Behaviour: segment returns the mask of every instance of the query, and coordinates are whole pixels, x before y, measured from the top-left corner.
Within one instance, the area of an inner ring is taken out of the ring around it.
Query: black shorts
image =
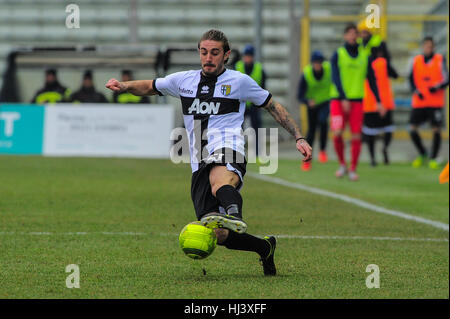
[[[241,189],[243,185],[243,178],[246,172],[246,161],[245,156],[240,153],[230,149],[223,149],[217,150],[206,159],[201,161],[198,170],[192,174],[191,187],[191,196],[198,221],[206,214],[213,212],[220,212],[220,203],[212,194],[209,176],[211,168],[218,165],[222,166],[226,166],[228,170],[234,172],[239,176],[240,180],[237,190]]]
[[[410,115],[410,124],[417,126],[429,121],[432,127],[441,127],[443,123],[444,114],[443,112],[443,108],[426,107],[424,108],[413,108]]]
[[[392,111],[387,111],[384,117],[381,117],[378,112],[368,112],[364,113],[364,116],[362,132],[367,135],[377,135],[381,133],[390,132],[394,131],[395,128],[393,122],[392,115]]]

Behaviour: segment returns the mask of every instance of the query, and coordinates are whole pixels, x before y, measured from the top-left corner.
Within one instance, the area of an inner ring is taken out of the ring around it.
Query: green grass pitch
[[[278,268],[278,277],[264,278],[257,254],[228,250],[220,246],[205,260],[191,260],[184,255],[178,245],[178,235],[183,226],[196,219],[190,197],[190,166],[186,164],[174,165],[169,160],[60,158],[0,156],[0,298],[449,298],[449,232],[424,224],[373,212],[345,202],[246,177],[242,192],[244,200],[244,216],[249,226],[248,232],[259,235],[280,234],[275,258]],[[405,163],[373,168],[363,163],[359,170],[361,181],[354,183],[333,178],[336,162],[322,165],[314,163],[312,172],[304,173],[299,168],[299,161],[281,160],[276,177],[348,195],[377,205],[448,224],[449,192],[448,184],[438,185],[437,178],[439,173],[425,168],[415,170]],[[76,263],[80,269],[80,289],[67,289],[65,266]],[[380,270],[380,289],[368,289],[365,284],[368,264],[377,264]],[[377,240],[373,237],[388,237],[418,239],[430,238],[439,240]],[[317,238],[289,238],[285,235],[304,236],[337,236]],[[256,165],[248,165],[249,171],[257,171]]]

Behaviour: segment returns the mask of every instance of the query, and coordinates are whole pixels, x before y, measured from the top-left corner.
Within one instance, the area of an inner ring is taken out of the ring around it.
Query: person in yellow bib
[[[57,103],[68,102],[71,94],[71,90],[64,86],[60,84],[57,78],[57,71],[54,69],[47,69],[45,72],[45,84],[43,88],[37,91],[31,101],[31,103],[42,104],[52,104]]]
[[[430,158],[428,165],[432,169],[439,169],[440,165],[436,160],[441,144],[441,128],[444,118],[444,114],[443,110],[445,103],[445,89],[449,84],[449,78],[445,58],[442,54],[434,53],[434,42],[432,37],[425,37],[423,41],[423,53],[416,56],[411,60],[409,80],[412,93],[412,109],[410,119],[410,137],[420,155],[412,163],[413,167],[417,168],[423,165],[428,158],[428,153],[425,149],[418,131],[419,126],[424,123],[429,121],[431,125],[433,136]]]
[[[136,96],[130,93],[126,92],[114,92],[112,97],[113,103],[128,104],[140,103],[145,104],[151,103],[151,102],[148,96]],[[133,80],[133,74],[131,70],[122,70],[121,74],[122,78],[122,82],[131,81]]]
[[[254,59],[255,50],[252,45],[249,44],[245,46],[243,51],[243,55],[242,59],[235,64],[235,70],[248,75],[262,88],[265,89],[266,74],[263,69],[262,64]],[[258,156],[259,152],[258,144],[259,140],[258,128],[262,128],[262,122],[260,110],[259,108],[254,106],[251,102],[247,102],[245,111],[244,118],[250,118],[250,122],[251,126],[255,131],[256,137],[256,156]]]
[[[308,122],[308,126],[307,141],[312,147],[317,129],[320,131],[320,140],[319,163],[326,163],[328,159],[326,151],[328,128],[329,109],[331,81],[331,66],[330,62],[326,61],[323,55],[320,51],[314,51],[311,56],[311,63],[305,67],[299,83],[298,96],[299,101],[307,106]],[[302,162],[301,167],[302,171],[309,171],[311,168],[311,161],[307,162]]]

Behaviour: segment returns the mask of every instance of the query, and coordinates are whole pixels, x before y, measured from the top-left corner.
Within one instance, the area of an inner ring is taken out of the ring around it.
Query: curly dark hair
[[[222,42],[224,53],[228,52],[230,49],[230,45],[228,39],[222,31],[214,29],[210,29],[203,34],[198,43],[198,49],[200,49],[200,44],[202,41],[209,40],[215,41]],[[225,65],[228,61],[228,58],[225,62]]]

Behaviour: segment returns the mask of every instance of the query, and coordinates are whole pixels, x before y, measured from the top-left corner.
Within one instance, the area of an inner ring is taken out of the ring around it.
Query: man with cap
[[[69,99],[71,91],[67,88],[59,83],[57,76],[57,71],[54,69],[47,69],[45,73],[45,83],[44,87],[36,92],[31,102],[32,103],[43,104],[47,103],[49,104],[61,102],[67,102]]]
[[[147,96],[136,96],[130,93],[126,92],[114,92],[113,95],[113,103],[119,103],[126,104],[139,103],[146,104],[151,103],[149,97]],[[133,74],[131,70],[122,70],[122,82],[132,81],[133,79]]]
[[[263,69],[262,64],[254,59],[255,50],[252,45],[249,44],[245,46],[242,59],[235,64],[235,70],[248,75],[262,88],[265,89],[265,85],[266,75]],[[244,117],[246,118],[250,117],[251,126],[255,130],[256,138],[256,157],[259,153],[258,144],[259,143],[258,128],[262,128],[262,121],[260,112],[259,108],[253,106],[251,102],[247,102]]]
[[[298,100],[307,106],[308,124],[307,142],[312,146],[314,141],[316,130],[320,129],[320,142],[319,163],[326,163],[328,159],[326,152],[326,148],[328,129],[329,104],[330,100],[330,90],[332,81],[331,76],[331,66],[320,51],[313,51],[311,58],[311,64],[307,65],[303,70],[299,85],[298,96]],[[301,168],[304,171],[309,171],[311,168],[311,161],[302,163]]]
[[[106,97],[101,93],[96,91],[93,82],[93,76],[91,70],[86,70],[83,75],[83,79],[81,88],[70,96],[70,101],[76,103],[108,103]]]

